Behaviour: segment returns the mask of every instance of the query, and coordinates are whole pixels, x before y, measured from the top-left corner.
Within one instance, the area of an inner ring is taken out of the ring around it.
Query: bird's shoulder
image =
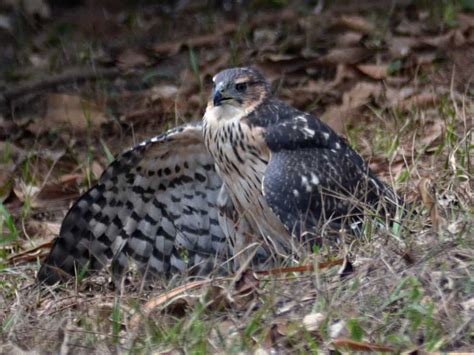
[[[264,138],[270,150],[274,151],[305,148],[323,148],[339,150],[345,150],[348,146],[345,140],[317,117],[309,113],[297,109],[285,102],[275,98],[272,98],[263,103],[247,116],[246,120],[251,127],[262,127],[264,131]]]

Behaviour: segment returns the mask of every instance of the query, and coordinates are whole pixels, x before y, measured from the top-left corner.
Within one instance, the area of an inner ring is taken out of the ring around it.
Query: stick
[[[11,102],[13,100],[22,96],[73,81],[95,80],[99,78],[108,77],[114,77],[119,75],[120,71],[116,68],[100,68],[96,69],[82,68],[74,68],[59,74],[27,82],[6,91],[0,94],[0,104]]]

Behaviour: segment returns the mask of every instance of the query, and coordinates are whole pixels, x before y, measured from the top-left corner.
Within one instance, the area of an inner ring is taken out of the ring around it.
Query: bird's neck
[[[206,147],[215,160],[216,163],[223,173],[228,170],[230,161],[234,169],[245,161],[247,165],[252,165],[252,163],[266,165],[267,159],[267,153],[263,142],[262,129],[259,127],[251,127],[247,119],[248,115],[246,111],[237,109],[229,105],[224,105],[216,107],[209,105],[203,119],[203,134]]]
[[[246,116],[249,112],[247,110],[236,106],[230,105],[223,105],[215,107],[211,102],[207,107],[205,114],[203,118],[204,123],[208,125],[211,128],[217,129],[222,126],[226,125],[233,121],[235,122]]]

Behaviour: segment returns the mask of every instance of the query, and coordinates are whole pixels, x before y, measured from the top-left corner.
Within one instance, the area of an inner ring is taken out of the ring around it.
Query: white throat
[[[243,117],[247,115],[246,110],[235,106],[226,104],[216,107],[211,104],[209,104],[207,108],[204,116],[204,120],[211,126],[221,125],[227,123],[231,121],[236,121]]]

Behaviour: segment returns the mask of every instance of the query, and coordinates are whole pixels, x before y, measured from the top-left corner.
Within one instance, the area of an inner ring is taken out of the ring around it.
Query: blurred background
[[[418,179],[431,176],[446,145],[446,131],[463,138],[472,126],[472,122],[460,119],[452,100],[472,98],[474,65],[474,1],[467,0],[416,1],[412,0],[312,1],[257,0],[225,1],[181,1],[3,0],[0,7],[0,146],[3,158],[0,167],[0,198],[17,218],[63,213],[71,200],[96,180],[113,157],[125,148],[175,125],[201,118],[206,106],[212,75],[227,67],[250,65],[262,70],[272,84],[275,94],[300,109],[314,113],[347,138],[370,163],[373,170],[387,180],[395,181],[406,194],[414,194],[416,184],[405,184],[409,177]],[[416,156],[417,172],[412,169]]]

